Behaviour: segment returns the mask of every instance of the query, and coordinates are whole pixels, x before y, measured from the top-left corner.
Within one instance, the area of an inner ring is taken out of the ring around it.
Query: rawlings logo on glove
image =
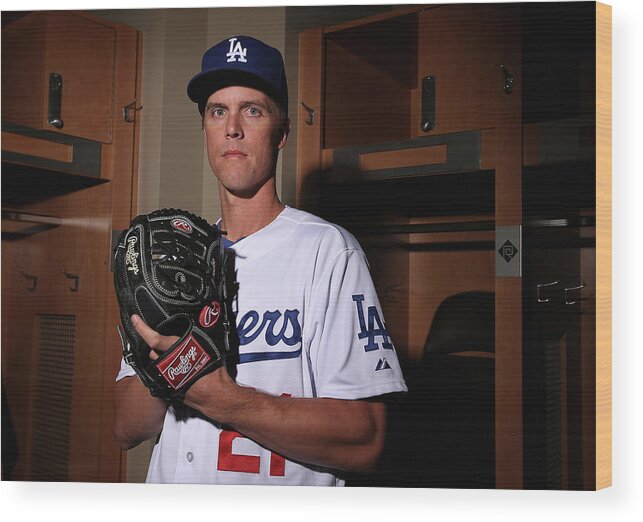
[[[199,318],[199,322],[204,328],[209,328],[215,325],[219,318],[221,306],[218,302],[214,301],[211,305],[206,305],[202,310]]]
[[[162,209],[149,214],[137,216],[119,239],[114,252],[114,281],[121,314],[120,333],[124,359],[134,370],[153,395],[169,401],[182,398],[186,390],[201,377],[223,365],[229,348],[230,317],[228,301],[224,299],[225,270],[224,255],[220,231],[200,217],[180,209]],[[150,359],[151,349],[137,332],[129,318],[136,313],[153,329],[165,336],[177,336],[178,340],[155,360]]]

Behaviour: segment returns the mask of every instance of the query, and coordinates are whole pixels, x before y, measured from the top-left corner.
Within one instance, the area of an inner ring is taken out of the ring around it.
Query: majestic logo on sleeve
[[[376,306],[369,306],[365,316],[364,305],[364,294],[359,294],[351,296],[356,305],[360,330],[358,334],[358,340],[368,340],[364,346],[365,351],[368,352],[379,349],[379,345],[376,341],[377,337],[381,337],[381,344],[383,349],[394,349],[389,337],[389,333],[381,319]]]
[[[246,55],[247,57],[247,48],[243,48],[240,41],[235,37],[229,39],[230,45],[229,52],[225,54],[228,58],[227,62],[237,62],[235,61],[243,62],[247,62]]]

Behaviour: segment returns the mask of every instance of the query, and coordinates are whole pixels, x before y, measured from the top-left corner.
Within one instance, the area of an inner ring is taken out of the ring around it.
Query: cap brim
[[[221,69],[216,71],[209,71],[201,73],[194,77],[189,83],[187,89],[187,94],[192,101],[198,104],[199,112],[203,114],[208,98],[216,91],[226,87],[239,85],[256,89],[265,93],[273,99],[278,104],[283,105],[283,100],[279,100],[275,94],[275,88],[261,78],[251,73],[234,69]]]

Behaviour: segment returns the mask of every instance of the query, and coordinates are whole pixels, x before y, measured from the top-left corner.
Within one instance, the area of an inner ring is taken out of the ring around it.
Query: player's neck
[[[253,198],[239,198],[220,190],[221,212],[221,229],[226,231],[228,240],[234,241],[252,234],[260,230],[272,222],[280,214],[284,207],[274,191],[257,193]]]

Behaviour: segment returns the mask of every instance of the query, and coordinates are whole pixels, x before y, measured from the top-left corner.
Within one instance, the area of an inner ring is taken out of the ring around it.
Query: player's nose
[[[235,113],[228,115],[226,123],[226,139],[239,139],[243,138],[243,129],[239,115]]]

